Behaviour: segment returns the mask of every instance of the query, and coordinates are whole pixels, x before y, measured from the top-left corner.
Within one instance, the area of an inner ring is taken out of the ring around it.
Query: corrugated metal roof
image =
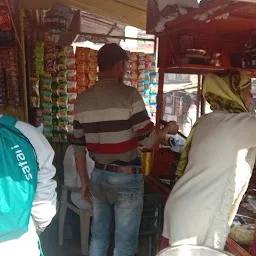
[[[70,44],[73,42],[80,42],[88,40],[97,43],[107,43],[112,42],[119,43],[121,39],[111,38],[107,38],[103,35],[120,36],[120,37],[124,36],[125,25],[121,23],[108,19],[100,17],[97,15],[93,14],[83,11],[81,12],[70,8],[69,17],[69,24],[68,33],[60,33],[58,40],[61,44]],[[26,10],[26,27],[38,30],[40,29],[45,31],[49,29],[44,25],[44,18],[46,14],[47,10]],[[95,35],[92,34],[102,34],[102,37]],[[82,35],[78,34],[82,33]]]
[[[108,19],[111,19],[126,25],[130,25],[136,27],[140,29],[146,30],[146,22],[147,4],[147,0],[57,0],[57,3],[65,5],[73,8],[78,9],[89,12]],[[21,0],[25,9],[48,9],[52,7],[56,2],[55,0],[46,0],[42,1],[28,0]]]
[[[81,26],[80,28],[82,33],[91,33],[115,36],[125,36],[125,25],[119,22],[114,21],[109,19],[104,19],[96,15],[87,13],[85,12],[81,12]],[[119,43],[121,39],[107,38],[103,36],[102,38],[91,36],[93,35],[83,35],[78,38],[77,41],[81,41],[81,39],[85,42],[84,38],[89,40],[90,41],[95,42],[99,42],[103,43],[112,42]]]

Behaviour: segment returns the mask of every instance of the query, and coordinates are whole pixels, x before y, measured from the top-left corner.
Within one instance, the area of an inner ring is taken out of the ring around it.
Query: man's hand
[[[178,126],[176,121],[171,121],[166,124],[166,125],[168,128],[168,133],[174,135],[176,135],[179,129],[179,126]]]
[[[157,134],[160,141],[162,141],[167,134],[171,134],[173,135],[177,134],[178,130],[179,130],[179,126],[177,125],[176,121],[171,121],[167,123],[166,123],[163,128],[157,131]]]
[[[82,198],[87,201],[91,204],[92,204],[92,198],[90,189],[88,185],[82,185],[82,189],[81,194],[82,192]]]
[[[81,180],[82,186],[81,190],[82,196],[83,199],[88,201],[91,205],[91,193],[89,187],[90,182],[89,179],[87,170],[86,165],[86,156],[84,155],[77,155],[79,156],[75,156],[76,166],[78,172]]]

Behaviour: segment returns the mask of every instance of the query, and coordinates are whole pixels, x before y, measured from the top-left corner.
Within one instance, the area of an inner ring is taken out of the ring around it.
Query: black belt
[[[141,174],[141,169],[139,168],[127,166],[110,165],[107,165],[99,163],[95,163],[95,168],[106,171],[119,173],[128,174]]]

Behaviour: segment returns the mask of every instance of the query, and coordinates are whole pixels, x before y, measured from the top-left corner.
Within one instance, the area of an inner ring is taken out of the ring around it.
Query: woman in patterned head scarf
[[[219,73],[206,75],[204,79],[203,92],[204,96],[206,100],[210,105],[212,111],[223,111],[229,113],[234,113],[251,112],[253,107],[253,103],[251,91],[251,80],[249,76],[244,72],[234,71],[224,71]],[[188,155],[195,127],[200,121],[200,119],[195,125],[190,134],[188,138],[179,163],[176,174],[180,177],[184,173],[187,163],[188,159]]]
[[[203,85],[205,98],[210,105],[213,112],[200,118],[193,128],[188,138],[177,169],[177,174],[180,178],[174,187],[166,205],[165,212],[163,236],[169,239],[169,245],[174,246],[188,244],[205,246],[218,249],[223,249],[229,232],[229,228],[234,218],[243,195],[247,188],[255,161],[256,151],[256,119],[250,113],[253,107],[253,100],[251,92],[251,79],[245,72],[227,71],[216,74],[209,74],[205,76]]]

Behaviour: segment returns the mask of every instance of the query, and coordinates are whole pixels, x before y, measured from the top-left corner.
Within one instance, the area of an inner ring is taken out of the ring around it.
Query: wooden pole
[[[96,37],[103,38],[110,38],[126,40],[133,40],[140,41],[151,42],[155,42],[155,39],[141,38],[128,37],[122,36],[117,36],[104,34],[92,33],[88,33],[77,31],[73,31],[71,32],[63,32],[63,34],[69,35],[71,36],[75,34],[76,35],[80,35]]]
[[[203,83],[204,79],[204,76],[202,76],[202,81],[201,79],[202,83],[201,90],[200,96],[201,94],[201,116],[205,114],[205,111],[206,101],[203,95],[203,85],[204,81]]]
[[[28,105],[27,88],[26,69],[26,64],[25,49],[25,45],[24,26],[24,8],[20,8],[19,15],[20,28],[20,32],[21,54],[21,59],[22,77],[22,81],[24,104],[24,121],[27,122],[28,120]]]
[[[163,109],[163,98],[164,80],[164,76],[165,72],[164,68],[159,68],[159,77],[158,88],[157,105],[156,122],[156,128],[157,130],[160,129],[160,120],[162,119]],[[153,149],[153,164],[154,168],[157,166],[159,149],[159,144],[157,144]]]
[[[165,72],[163,68],[159,68],[159,79],[158,88],[157,105],[156,122],[156,128],[159,129],[160,127],[160,120],[162,119],[163,109],[163,98],[164,80],[164,76]]]
[[[197,100],[196,104],[197,110],[196,108],[197,112],[197,121],[200,115],[200,109],[201,93],[201,75],[198,75],[198,79],[197,94]]]
[[[154,54],[156,58],[157,50],[157,38],[155,35],[154,44]]]

